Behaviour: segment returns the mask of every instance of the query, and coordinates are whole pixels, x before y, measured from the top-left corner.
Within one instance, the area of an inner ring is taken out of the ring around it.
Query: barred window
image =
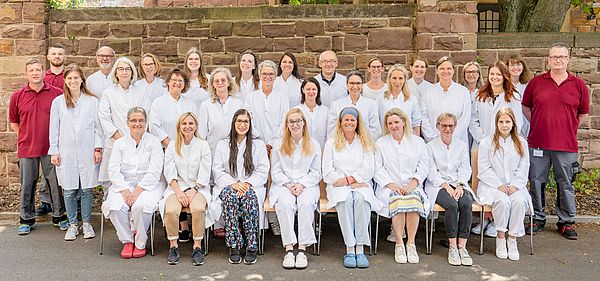
[[[478,33],[499,33],[500,23],[500,14],[498,5],[482,4],[478,4]]]

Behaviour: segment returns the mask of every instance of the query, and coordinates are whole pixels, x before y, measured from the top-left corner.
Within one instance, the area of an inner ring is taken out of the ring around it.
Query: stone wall
[[[569,32],[600,32],[600,15],[596,15],[596,17],[591,20],[587,18],[589,14],[585,14],[580,8],[571,8],[569,11]]]

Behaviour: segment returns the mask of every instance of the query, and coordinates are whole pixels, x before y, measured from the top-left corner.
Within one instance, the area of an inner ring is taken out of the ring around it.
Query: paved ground
[[[424,230],[419,230],[417,245],[421,262],[415,265],[398,265],[393,260],[393,244],[380,240],[378,255],[369,256],[371,267],[367,269],[345,269],[340,261],[345,250],[336,218],[325,218],[322,251],[320,256],[309,255],[309,267],[305,270],[286,270],[281,267],[283,252],[280,239],[268,232],[266,239],[265,255],[259,257],[257,264],[251,266],[229,264],[226,259],[226,252],[223,239],[210,239],[210,251],[204,266],[196,267],[191,265],[191,244],[181,244],[183,259],[178,266],[166,265],[167,243],[163,238],[163,231],[157,228],[156,255],[140,259],[124,260],[119,257],[120,247],[113,228],[107,223],[104,254],[99,256],[99,223],[95,227],[98,235],[96,239],[85,240],[80,237],[74,242],[64,242],[63,233],[47,222],[37,224],[29,236],[17,237],[15,223],[11,221],[0,222],[0,280],[349,280],[470,280],[600,280],[600,272],[597,265],[600,261],[600,227],[588,225],[577,227],[581,239],[569,242],[558,235],[554,225],[535,237],[535,255],[529,255],[529,239],[520,239],[521,261],[515,262],[497,259],[494,254],[494,238],[486,238],[485,255],[477,255],[479,239],[475,237],[467,244],[476,264],[471,267],[452,267],[446,263],[447,249],[435,242],[432,255],[425,255]],[[443,238],[443,226],[438,219],[438,230],[433,237],[436,242]],[[380,226],[382,240],[390,226],[386,223]]]

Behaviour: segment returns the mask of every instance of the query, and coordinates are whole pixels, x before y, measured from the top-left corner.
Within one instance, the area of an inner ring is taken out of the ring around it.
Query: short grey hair
[[[263,60],[258,66],[258,74],[260,75],[261,70],[265,67],[269,67],[273,68],[274,72],[275,72],[275,76],[278,76],[278,72],[277,70],[278,68],[276,63],[271,60]]]
[[[130,85],[136,82],[138,79],[137,73],[138,73],[134,63],[128,58],[126,57],[122,57],[117,59],[113,65],[112,69],[110,73],[110,77],[111,77],[114,84],[118,84],[118,78],[116,77],[116,73],[117,65],[122,62],[126,64],[132,69],[131,73],[132,77],[130,83]]]
[[[127,121],[129,121],[130,117],[135,113],[140,113],[144,115],[144,118],[147,122],[147,114],[145,109],[141,107],[135,106],[137,107],[133,107],[130,109],[129,110],[127,114]]]

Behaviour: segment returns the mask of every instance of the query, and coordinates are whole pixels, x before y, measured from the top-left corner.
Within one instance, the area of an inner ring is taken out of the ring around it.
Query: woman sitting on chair
[[[193,113],[187,112],[180,116],[176,124],[176,135],[174,141],[170,142],[165,152],[165,162],[164,175],[169,184],[159,204],[170,246],[168,258],[168,264],[174,265],[178,263],[180,258],[180,252],[178,248],[178,241],[179,219],[182,208],[189,208],[192,216],[192,233],[194,242],[192,256],[193,265],[202,265],[204,261],[201,244],[206,226],[206,210],[211,197],[209,182],[211,170],[211,153],[208,142],[197,137],[197,118]]]
[[[242,261],[240,250],[245,244],[247,246],[244,264],[254,264],[257,260],[259,228],[264,220],[262,206],[264,202],[266,191],[264,186],[267,181],[269,169],[269,161],[264,141],[257,139],[253,139],[251,115],[246,109],[240,109],[235,112],[232,120],[229,137],[218,142],[215,152],[212,168],[215,184],[213,191],[213,199],[217,202],[222,202],[223,219],[225,223],[225,236],[226,244],[229,249],[229,263],[238,264]],[[244,226],[239,225],[240,216]]]
[[[281,230],[281,238],[286,251],[283,262],[283,267],[287,269],[295,268],[302,269],[307,267],[307,258],[305,253],[307,246],[317,242],[313,228],[314,213],[318,203],[320,195],[319,185],[321,178],[321,155],[320,144],[310,136],[305,116],[299,108],[293,108],[287,114],[285,127],[282,140],[275,143],[272,153],[272,184],[269,192],[270,206],[275,207]],[[294,220],[296,212],[298,212],[298,238],[294,232]],[[298,254],[294,256],[293,247],[298,242]]]
[[[480,142],[478,159],[479,165],[479,185],[477,192],[479,200],[482,204],[491,205],[497,233],[496,244],[496,256],[502,259],[519,260],[519,253],[516,238],[525,235],[523,220],[528,209],[532,212],[531,198],[527,189],[527,185],[529,166],[529,157],[527,141],[519,135],[514,112],[509,108],[505,108],[498,111],[495,118],[496,122],[496,128],[494,134],[485,138]],[[508,230],[508,241],[505,237]]]
[[[364,246],[371,246],[369,231],[371,210],[379,211],[381,204],[374,194],[371,182],[374,172],[374,145],[364,125],[358,110],[352,106],[341,109],[333,137],[326,142],[323,155],[323,172],[324,180],[327,185],[328,208],[336,207],[340,226],[348,253],[344,257],[344,266],[348,268],[369,268],[369,263],[364,251]]]
[[[437,202],[444,210],[446,236],[449,242],[448,262],[455,266],[461,265],[472,266],[472,260],[466,248],[466,244],[469,237],[472,220],[472,206],[474,194],[467,183],[471,175],[468,146],[465,142],[453,137],[454,129],[457,123],[457,116],[451,113],[443,112],[437,119],[436,125],[440,136],[427,144],[428,157],[430,164],[425,189],[432,207]]]
[[[109,189],[107,198],[102,207],[104,216],[110,218],[117,232],[119,239],[124,245],[121,255],[124,259],[133,258],[142,258],[146,253],[147,231],[151,223],[155,211],[164,191],[164,187],[160,180],[163,167],[164,156],[160,141],[152,135],[146,132],[147,113],[142,107],[132,107],[127,114],[127,124],[130,131],[114,142],[113,148],[108,167],[109,178],[112,184]]]
[[[404,112],[397,108],[392,108],[384,115],[384,136],[379,139],[376,144],[377,150],[375,164],[375,181],[377,185],[376,196],[385,205],[379,213],[383,216],[392,218],[392,228],[396,235],[395,254],[394,258],[397,263],[419,263],[415,242],[415,237],[419,222],[419,216],[426,218],[429,210],[429,202],[421,186],[427,175],[428,169],[428,163],[426,147],[422,139],[412,134],[410,119]],[[407,232],[407,242],[405,247],[402,237],[406,226]]]

